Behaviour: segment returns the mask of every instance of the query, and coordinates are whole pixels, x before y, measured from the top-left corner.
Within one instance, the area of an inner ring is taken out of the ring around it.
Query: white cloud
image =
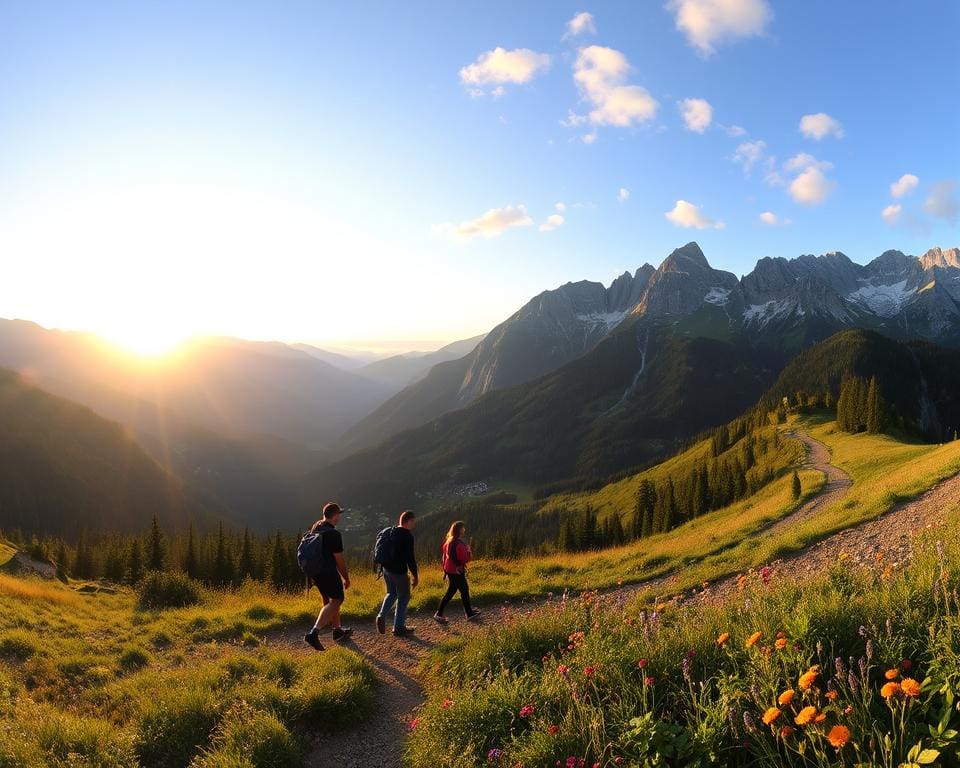
[[[566,209],[567,207],[565,203],[561,201],[562,202],[557,202],[554,207],[557,212],[563,213]]]
[[[711,105],[706,100],[697,98],[688,98],[678,103],[685,125],[688,130],[702,134],[711,125],[713,114],[713,110]]]
[[[544,232],[552,231],[564,224],[565,220],[563,216],[557,213],[548,216],[545,222],[539,225],[539,231]]]
[[[688,41],[704,57],[714,53],[718,44],[738,39],[760,35],[774,15],[766,0],[669,0],[666,4],[666,9],[674,14],[677,29],[684,33]]]
[[[590,145],[594,143],[597,139],[597,135],[595,131],[590,133],[585,134],[580,137],[583,143]]]
[[[760,222],[766,225],[771,226],[775,226],[779,223],[779,218],[774,212],[767,211],[760,214],[759,217]]]
[[[904,174],[895,182],[890,185],[890,194],[896,199],[902,198],[915,189],[918,185],[919,181],[918,177],[912,174]]]
[[[586,115],[581,115],[576,113],[572,110],[568,110],[568,115],[566,119],[561,119],[560,122],[561,126],[566,127],[575,127],[587,122],[588,118]]]
[[[565,39],[577,36],[584,33],[596,34],[595,20],[592,14],[588,12],[579,12],[567,22],[567,31],[563,37]]]
[[[729,137],[736,138],[744,136],[748,133],[743,127],[736,125],[729,125],[727,126],[721,126]]]
[[[841,123],[829,115],[821,112],[802,116],[799,126],[800,133],[804,136],[818,141],[826,137],[831,135],[839,139],[844,137],[844,131]]]
[[[621,187],[618,191],[617,197],[618,201],[622,203],[629,199],[630,195],[630,191],[628,189]]]
[[[593,107],[589,115],[590,122],[596,125],[609,125],[624,127],[648,122],[655,117],[659,104],[642,86],[624,84],[631,68],[625,56],[617,50],[600,46],[590,46],[580,49],[574,67],[574,79],[583,94]]]
[[[899,204],[892,204],[885,207],[881,213],[881,216],[886,223],[893,225],[898,222],[902,212],[902,206]]]
[[[941,181],[932,185],[928,196],[923,205],[924,211],[932,216],[943,219],[951,223],[956,223],[960,212],[960,202],[957,195],[957,181]]]
[[[813,206],[823,203],[835,187],[835,183],[826,177],[825,172],[833,167],[831,163],[824,161],[819,161],[814,157],[806,153],[801,153],[791,158],[784,163],[783,167],[786,172],[797,174],[788,186],[788,190],[794,201],[804,205]]]
[[[461,81],[471,94],[475,96],[483,95],[486,88],[492,87],[490,93],[496,97],[504,94],[503,84],[523,84],[529,82],[539,73],[549,68],[551,59],[548,54],[538,53],[528,49],[517,49],[508,51],[501,46],[480,55],[475,62],[460,69],[459,74]]]
[[[508,205],[500,208],[490,209],[478,218],[462,222],[458,224],[446,223],[439,225],[433,229],[456,239],[467,239],[479,236],[490,238],[499,236],[509,228],[530,226],[534,223],[523,204],[515,206]]]
[[[767,146],[763,140],[742,142],[737,148],[732,159],[735,162],[741,163],[745,174],[749,174],[752,169],[758,162],[764,158]]]
[[[715,222],[701,213],[699,207],[685,200],[677,200],[673,209],[663,215],[676,226],[686,228],[706,229],[710,228],[719,229],[725,228],[723,222]]]

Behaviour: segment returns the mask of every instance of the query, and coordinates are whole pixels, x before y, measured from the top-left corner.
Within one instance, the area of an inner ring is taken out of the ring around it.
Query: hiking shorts
[[[344,592],[343,583],[340,576],[336,571],[332,573],[323,573],[313,577],[313,582],[324,598],[332,600],[344,600]]]

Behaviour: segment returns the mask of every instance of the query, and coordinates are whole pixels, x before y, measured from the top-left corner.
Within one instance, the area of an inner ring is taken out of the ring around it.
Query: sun
[[[185,339],[185,335],[165,327],[134,323],[123,328],[115,328],[101,334],[109,342],[127,352],[143,358],[157,359],[167,356],[175,350]]]

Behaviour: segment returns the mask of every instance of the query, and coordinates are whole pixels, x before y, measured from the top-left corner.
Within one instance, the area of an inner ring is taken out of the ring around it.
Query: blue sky
[[[956,186],[960,178],[960,66],[955,54],[960,8],[956,2],[789,3],[760,0],[676,0],[662,2],[304,3],[7,3],[0,6],[0,244],[6,275],[0,286],[0,316],[26,317],[51,326],[94,330],[130,343],[204,333],[329,342],[454,339],[487,330],[539,291],[573,279],[610,280],[695,238],[714,266],[742,274],[759,258],[841,250],[862,263],[891,247],[910,253],[960,244]],[[680,110],[686,99],[698,100],[690,130]]]

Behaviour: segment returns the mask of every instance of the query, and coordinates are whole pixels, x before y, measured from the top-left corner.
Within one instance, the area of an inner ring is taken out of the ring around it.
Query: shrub
[[[127,644],[122,649],[118,660],[120,668],[125,672],[131,672],[144,668],[150,661],[150,656],[146,649],[139,645],[133,644]]]
[[[160,572],[149,572],[138,585],[137,591],[139,608],[146,609],[182,608],[200,603],[202,595],[201,585],[182,573]]]
[[[32,634],[22,630],[11,630],[0,636],[0,656],[12,657],[17,660],[24,661],[33,656],[37,651],[37,644],[35,638]]]
[[[274,714],[256,710],[247,704],[237,703],[224,718],[212,739],[212,749],[201,754],[191,764],[191,768],[239,768],[244,765],[253,768],[295,768],[302,765],[301,755],[292,734]]]

